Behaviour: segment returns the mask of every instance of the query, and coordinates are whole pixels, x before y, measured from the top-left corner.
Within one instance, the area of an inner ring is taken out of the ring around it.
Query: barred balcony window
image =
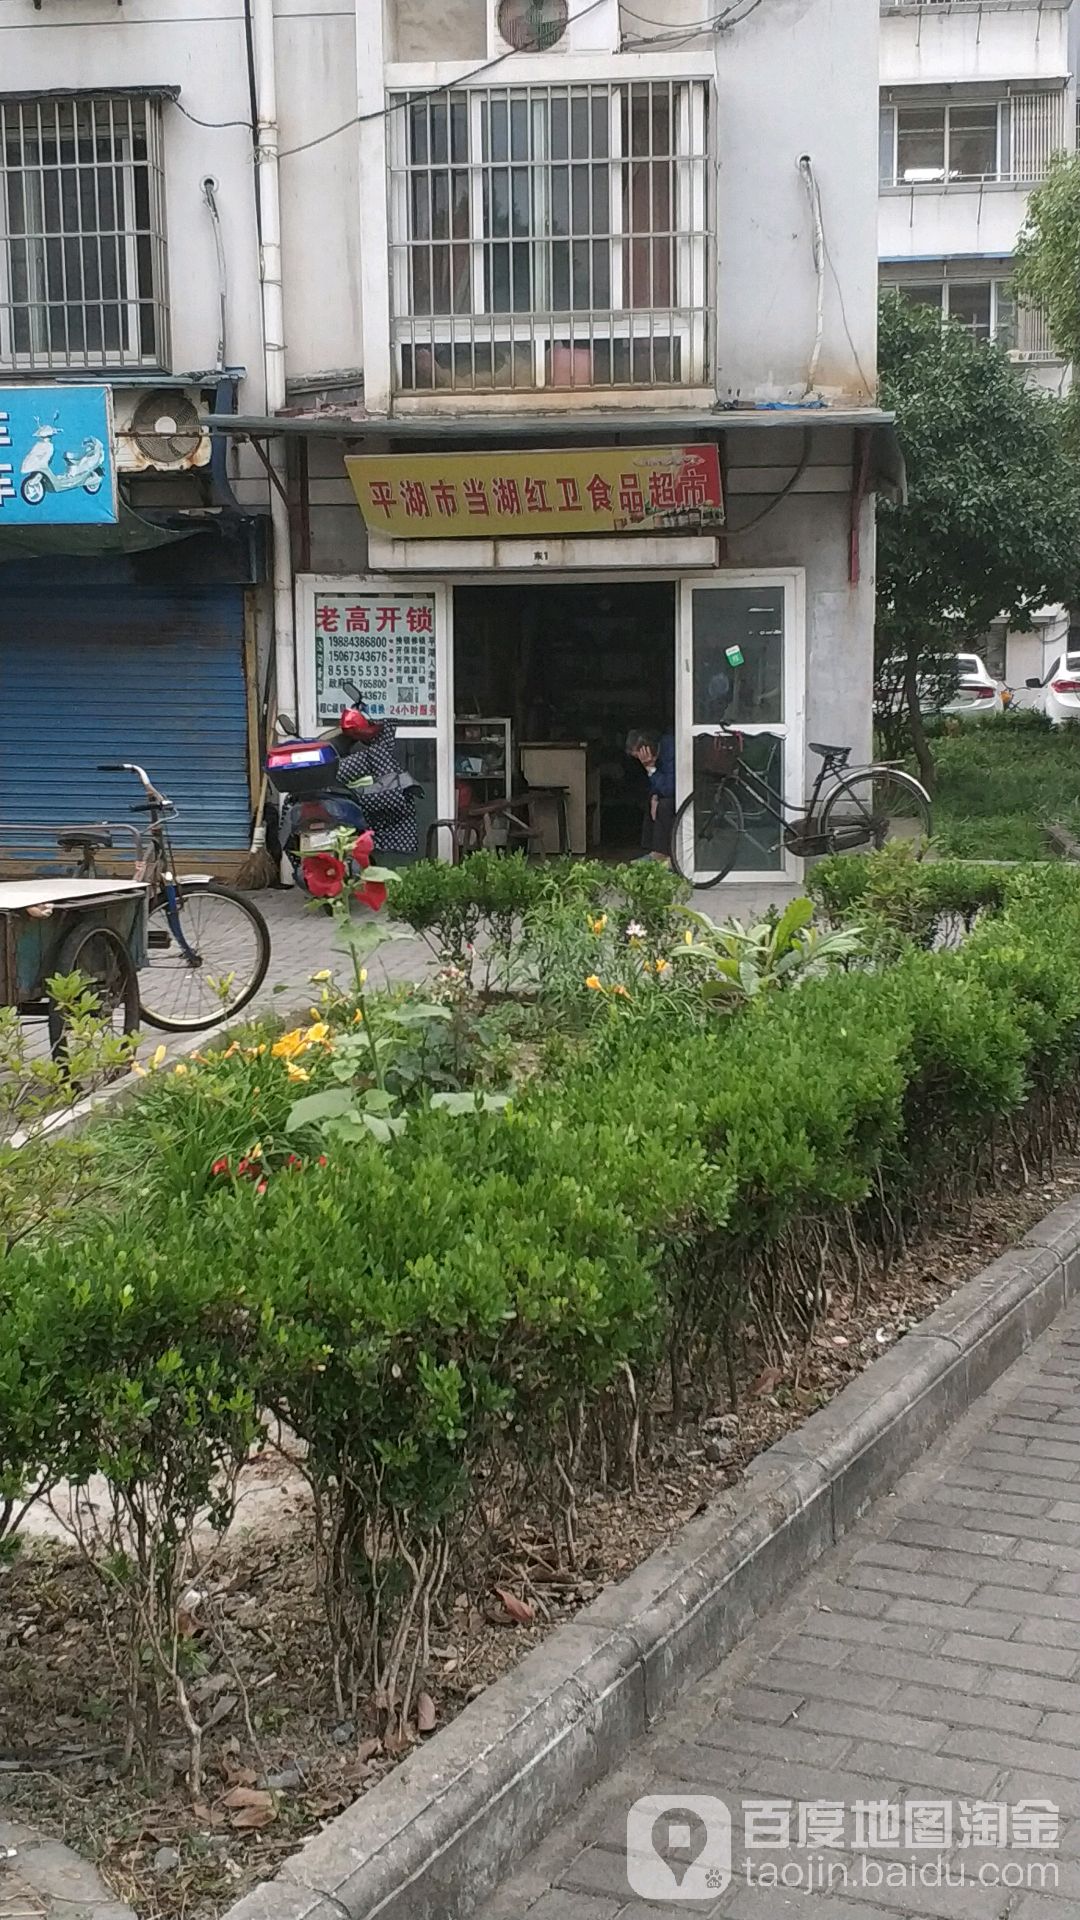
[[[984,182],[1030,184],[1045,178],[1052,156],[1065,146],[1065,90],[1056,88],[965,101],[907,97],[882,101],[880,121],[879,183],[883,188],[948,186]]]
[[[1041,310],[1016,300],[1010,279],[1000,273],[975,276],[967,265],[949,272],[944,265],[920,277],[913,274],[895,278],[882,277],[881,288],[894,291],[913,305],[927,305],[965,328],[977,339],[996,342],[1017,362],[1032,364],[1053,364],[1058,360]]]
[[[120,96],[58,98],[0,99],[0,368],[12,371],[139,368],[164,369],[168,364],[167,292],[161,100]]]
[[[585,388],[705,384],[711,374],[714,250],[710,98],[701,82],[648,82],[463,89],[427,97],[396,96],[390,120],[391,282],[397,381],[403,391]]]

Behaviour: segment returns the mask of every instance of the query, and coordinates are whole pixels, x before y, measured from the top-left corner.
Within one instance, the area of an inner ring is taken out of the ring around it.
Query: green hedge
[[[466,1513],[510,1506],[526,1483],[548,1499],[572,1549],[575,1495],[602,1471],[632,1475],[641,1401],[662,1362],[677,1393],[712,1397],[748,1326],[772,1354],[792,1349],[820,1306],[820,1279],[928,1221],[995,1169],[1007,1133],[1037,1160],[1080,1087],[1080,887],[1071,871],[892,871],[888,862],[823,862],[814,885],[833,913],[903,896],[919,939],[944,907],[976,922],[959,951],[907,942],[886,969],[839,971],[725,1017],[651,1020],[619,1005],[556,1081],[536,1079],[505,1112],[462,1117],[421,1110],[389,1148],[362,1142],[257,1186],[221,1179],[142,1206],[71,1245],[16,1249],[0,1272],[0,1491],[100,1470],[116,1485],[153,1480],[183,1435],[183,1472],[172,1491],[179,1539],[210,1484],[240,1463],[257,1407],[274,1409],[305,1442],[319,1510],[328,1610],[349,1683],[405,1699],[423,1663],[424,1631]]]

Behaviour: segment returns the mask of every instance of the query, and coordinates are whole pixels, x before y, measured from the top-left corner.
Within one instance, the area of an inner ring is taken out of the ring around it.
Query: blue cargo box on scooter
[[[338,751],[330,741],[297,741],[273,747],[268,751],[265,764],[268,778],[278,792],[294,799],[313,798],[322,794],[335,784],[335,776],[339,761]]]

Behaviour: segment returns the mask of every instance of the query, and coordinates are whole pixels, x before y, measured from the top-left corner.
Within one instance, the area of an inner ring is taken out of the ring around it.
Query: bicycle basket
[[[708,736],[703,740],[700,755],[700,769],[709,776],[722,777],[732,774],[743,756],[743,736],[736,731]]]

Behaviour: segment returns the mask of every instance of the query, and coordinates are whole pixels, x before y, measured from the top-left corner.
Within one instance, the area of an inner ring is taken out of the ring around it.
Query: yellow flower
[[[167,1051],[166,1045],[162,1043],[155,1049],[154,1053],[151,1057],[149,1065],[151,1071],[159,1069],[166,1057]]]
[[[359,984],[362,986],[367,983],[368,973],[366,968],[361,968],[358,975]]]
[[[594,991],[602,991],[602,983],[597,975],[593,974],[586,978],[584,983],[587,989]]]
[[[361,1024],[363,1020],[363,1015],[362,1010],[358,1009],[354,1012],[352,1024],[355,1025]]]
[[[329,1027],[325,1021],[317,1020],[307,1029],[306,1040],[309,1045],[322,1044],[327,1040],[329,1033]]]
[[[246,1156],[250,1160],[261,1159],[263,1150],[261,1140],[250,1147]]]
[[[694,933],[692,927],[687,927],[684,931],[684,941],[687,946],[692,946],[694,943]]]
[[[228,1059],[240,1051],[239,1043],[234,1040],[224,1052],[222,1056],[223,1059]]]
[[[666,958],[658,957],[655,962],[655,971],[658,975],[668,970],[670,963]]]
[[[274,1057],[289,1059],[306,1051],[310,1043],[301,1029],[297,1028],[281,1036],[273,1045],[271,1050]]]
[[[137,1063],[133,1063],[130,1070],[133,1075],[137,1077],[147,1077],[147,1069]]]
[[[173,1068],[173,1072],[174,1076],[183,1076],[188,1074],[189,1070],[187,1064],[180,1063]]]
[[[266,1043],[259,1043],[244,1050],[248,1057],[259,1057],[266,1053]]]
[[[597,936],[601,935],[605,930],[607,923],[607,914],[603,914],[589,919],[589,925],[593,934]]]
[[[309,977],[312,983],[319,983],[329,981],[332,977],[332,973],[330,969],[322,969],[315,972]]]
[[[612,989],[613,994],[620,997],[630,998],[631,996],[626,986],[622,984],[615,984]]]
[[[290,1062],[286,1066],[286,1072],[289,1080],[295,1082],[307,1082],[310,1078],[308,1071]]]

